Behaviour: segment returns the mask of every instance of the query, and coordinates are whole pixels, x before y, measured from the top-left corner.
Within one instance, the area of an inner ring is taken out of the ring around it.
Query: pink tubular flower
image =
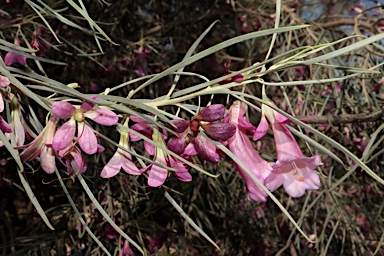
[[[88,154],[92,154],[96,153],[98,149],[97,138],[92,129],[84,123],[85,117],[87,117],[100,124],[108,126],[115,125],[118,121],[118,116],[110,110],[104,109],[94,109],[95,105],[94,103],[87,102],[83,102],[79,109],[67,102],[54,102],[52,105],[52,111],[55,116],[62,119],[71,118],[59,128],[54,137],[52,145],[55,150],[62,150],[70,146],[75,137],[76,129],[76,122],[77,124],[77,129],[78,139],[77,139],[81,149]],[[92,96],[92,100],[98,100],[97,96]]]
[[[245,119],[244,116],[247,112],[247,105],[240,101],[235,101],[229,111],[229,122],[236,126],[236,132],[234,136],[228,139],[228,147],[233,154],[264,184],[264,180],[270,173],[272,169],[269,163],[262,158],[254,148],[250,140],[247,135],[247,133],[255,133],[255,127],[250,124],[247,117]],[[265,202],[268,196],[264,190],[237,164],[235,162],[236,169],[242,177],[245,183],[247,190],[249,199],[261,202]]]
[[[26,145],[27,148],[20,154],[20,157],[23,162],[28,161],[34,160],[38,156],[40,155],[40,163],[42,168],[46,173],[51,174],[54,172],[56,167],[55,162],[55,155],[54,150],[52,147],[52,142],[58,120],[55,116],[51,116],[46,126],[42,131],[30,144]]]
[[[120,148],[118,148],[116,152],[110,160],[104,167],[100,175],[103,178],[109,178],[114,176],[119,172],[121,168],[126,172],[129,174],[134,175],[140,175],[142,172],[136,166],[132,161],[132,158],[130,154]],[[129,139],[128,132],[124,131],[119,131],[120,133],[120,138],[119,145],[127,149],[129,149]]]
[[[11,66],[15,61],[19,63],[21,65],[26,66],[27,64],[27,58],[24,56],[19,55],[11,52],[9,52],[5,55],[4,62],[6,66]],[[17,46],[20,46],[20,41],[18,37],[16,36],[14,40],[14,44]]]
[[[269,176],[265,180],[265,184],[268,189],[272,191],[283,185],[286,192],[292,197],[301,197],[307,189],[312,190],[319,189],[320,185],[320,179],[318,174],[315,169],[322,164],[319,154],[312,157],[303,156],[298,144],[292,134],[284,124],[289,120],[279,113],[271,108],[263,104],[262,107],[262,118],[259,126],[255,134],[254,139],[257,139],[261,137],[267,132],[268,128],[267,118],[272,127],[278,159],[276,163],[271,164],[273,169]],[[273,104],[268,98],[267,98],[263,92],[263,99]]]

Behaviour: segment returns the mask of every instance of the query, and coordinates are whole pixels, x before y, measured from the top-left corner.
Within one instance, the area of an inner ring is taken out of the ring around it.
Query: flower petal
[[[3,112],[4,108],[4,102],[1,90],[0,93],[0,113]]]
[[[148,185],[152,187],[158,187],[164,184],[168,174],[168,170],[163,168],[156,165],[152,165],[152,166],[150,169],[148,180]]]
[[[5,133],[11,133],[12,131],[12,130],[8,123],[0,116],[0,130],[1,130]]]
[[[260,121],[260,122],[253,136],[253,140],[257,140],[261,138],[267,133],[269,125],[267,120],[265,116],[263,114]]]
[[[51,174],[55,172],[56,165],[55,162],[55,156],[53,148],[50,148],[46,146],[44,146],[41,152],[40,157],[40,161],[41,167],[47,174]]]
[[[167,144],[168,149],[177,154],[181,155],[186,147],[186,142],[185,144],[186,137],[186,133],[185,136],[181,138],[174,137],[170,138]]]
[[[116,152],[106,165],[105,165],[100,174],[101,177],[104,178],[109,178],[114,176],[119,173],[122,165],[122,156],[120,153]]]
[[[10,81],[7,77],[3,76],[0,75],[0,87],[3,88],[4,88],[10,85]]]
[[[168,156],[170,164],[170,166],[178,171],[172,173],[180,180],[186,182],[190,182],[192,179],[192,177],[187,168],[185,164],[179,160],[171,156]]]
[[[97,143],[97,138],[92,129],[88,126],[83,123],[85,122],[80,122],[82,123],[78,123],[78,141],[79,145],[84,152],[90,155],[96,153],[98,148]]]
[[[133,130],[149,138],[152,138],[153,128],[153,126],[146,122],[142,122],[134,124],[130,128]],[[130,136],[130,140],[135,141],[139,140],[141,139],[137,136],[131,133],[128,135]]]
[[[174,127],[170,125],[168,123],[167,126],[168,127],[172,130],[178,133],[182,133],[183,132],[189,127],[190,122],[189,120],[185,120],[182,119],[178,120],[172,120],[172,123],[176,126]]]
[[[87,165],[83,156],[80,150],[76,147],[74,147],[70,154],[72,157],[75,164],[78,169],[79,173],[84,173],[86,171],[87,167]]]
[[[71,119],[62,125],[56,132],[53,138],[52,143],[52,147],[56,150],[62,150],[68,147],[72,142],[74,138],[76,130],[76,122],[75,120],[71,118]]]
[[[93,108],[96,104],[88,101],[84,101],[80,107],[80,109],[84,112],[86,112],[92,110]],[[93,99],[95,100],[99,100],[98,99],[97,96],[96,97],[97,99]],[[91,97],[92,99],[92,96]]]
[[[91,119],[96,122],[103,125],[107,126],[111,126],[116,124],[118,121],[118,117],[113,111],[106,109],[96,109],[98,110],[89,111],[84,113],[84,116]]]
[[[63,119],[67,119],[72,117],[76,110],[76,108],[71,104],[67,102],[54,102],[52,105],[52,113],[57,117]]]
[[[141,175],[142,173],[142,171],[138,169],[136,165],[132,162],[130,154],[126,152],[123,152],[121,153],[122,157],[122,167],[125,172],[132,175]]]
[[[16,57],[15,54],[14,54],[10,52],[9,52],[5,55],[4,62],[6,66],[10,66],[16,61]]]
[[[220,141],[224,141],[228,139],[234,135],[236,131],[236,129],[235,125],[228,123],[216,123],[212,124],[201,124],[201,127],[204,129],[208,136],[215,140]]]
[[[195,115],[193,119],[197,120],[198,121],[202,121],[211,122],[216,121],[223,118],[225,111],[225,106],[221,104],[214,104],[205,108]]]
[[[275,144],[276,148],[277,156],[278,159],[282,159],[288,156],[288,155],[296,157],[302,157],[303,155],[299,146],[296,140],[286,126],[276,122],[272,124],[272,128],[274,136]]]
[[[195,148],[198,153],[198,157],[204,160],[214,163],[218,163],[219,159],[220,161],[220,157],[219,155],[216,151],[217,149],[215,145],[204,137],[199,134],[196,138],[194,138],[190,137],[191,141],[193,144]]]

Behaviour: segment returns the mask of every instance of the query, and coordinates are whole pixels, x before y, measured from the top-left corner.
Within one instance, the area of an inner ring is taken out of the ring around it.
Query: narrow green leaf
[[[50,223],[44,211],[41,207],[38,201],[30,187],[28,182],[24,177],[22,172],[18,171],[18,174],[22,184],[27,194],[30,199],[36,210],[39,214],[45,223],[51,230],[55,230],[53,226]],[[1,132],[0,135],[1,137]]]

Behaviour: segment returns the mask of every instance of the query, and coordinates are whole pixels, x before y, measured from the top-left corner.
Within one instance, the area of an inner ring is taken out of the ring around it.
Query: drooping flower
[[[54,134],[56,130],[56,126],[59,119],[53,116],[51,116],[46,126],[36,138],[32,142],[27,145],[25,150],[20,154],[20,157],[23,162],[35,160],[37,156],[40,156],[40,163],[42,168],[46,173],[51,174],[54,172],[56,167],[55,162],[55,153],[52,147],[52,142]]]
[[[15,61],[19,63],[19,64],[23,66],[27,65],[27,58],[24,56],[19,55],[12,52],[9,52],[5,55],[4,62],[6,66],[11,66]],[[20,39],[16,36],[14,40],[14,45],[19,46],[20,46]]]
[[[236,126],[236,132],[234,136],[228,139],[228,147],[233,154],[264,184],[264,180],[270,173],[272,169],[271,165],[267,161],[262,158],[253,146],[247,134],[252,134],[255,132],[256,128],[249,123],[248,118],[243,116],[247,113],[247,105],[240,101],[235,101],[229,111],[229,122]],[[236,170],[240,173],[245,183],[247,190],[249,199],[261,202],[265,202],[268,196],[264,190],[248,175],[248,173],[235,162]]]
[[[163,148],[167,148],[166,147],[164,140],[167,136],[166,132],[161,133],[156,126],[154,127],[143,119],[137,117],[131,116],[131,119],[137,122],[136,124],[131,126],[131,129],[136,131],[151,139],[158,144],[162,146],[162,148],[154,145],[148,142],[144,141],[145,149],[149,155],[154,155],[154,161],[160,165],[151,164],[141,170],[143,172],[149,171],[148,181],[148,185],[153,187],[157,187],[162,185],[165,181],[168,176],[168,169],[161,166],[166,166],[175,169],[174,174],[177,178],[184,182],[188,182],[192,180],[192,176],[190,174],[186,165],[182,162],[176,158],[166,152]],[[141,138],[131,133],[130,134],[130,140],[136,141]],[[187,159],[189,158],[183,155],[179,155]]]
[[[192,177],[188,171],[185,165],[179,160],[166,153],[166,151],[161,148],[156,146],[154,154],[154,162],[158,163],[158,164],[176,169],[175,176],[179,179],[185,182],[188,182],[192,180]],[[149,186],[156,187],[161,186],[165,181],[168,176],[168,169],[162,167],[154,164],[151,164],[142,170],[146,171],[149,170],[148,183]],[[160,133],[157,129],[153,129],[152,140],[164,147],[166,147],[165,143]]]
[[[319,189],[320,185],[320,179],[318,174],[315,169],[322,164],[319,154],[312,157],[307,157],[303,155],[297,142],[290,131],[285,125],[289,120],[285,117],[276,111],[264,104],[262,106],[262,116],[261,121],[254,136],[254,140],[263,136],[268,131],[268,125],[267,118],[272,128],[278,160],[271,165],[273,169],[269,176],[265,180],[265,185],[269,190],[274,191],[282,185],[287,193],[292,197],[300,197],[304,194],[306,190],[312,190]],[[263,99],[271,104],[274,104],[266,96],[263,89]]]
[[[62,150],[58,151],[57,157],[58,155],[58,157],[66,167],[69,175],[73,173],[74,171],[72,166],[71,163],[73,161],[79,173],[84,173],[87,169],[87,165],[84,157],[80,149],[73,143],[71,143],[68,147]],[[104,148],[97,147],[98,150],[102,151],[103,149]],[[64,159],[64,163],[62,160],[60,159]]]
[[[243,81],[244,77],[244,75],[243,74],[239,74],[237,75],[236,75],[220,82],[218,83],[221,84],[227,84],[225,83],[235,82],[239,83]],[[229,75],[229,74],[233,73],[233,72],[229,70],[229,65],[230,67],[231,60],[229,59],[224,65],[226,72],[223,76]]]
[[[43,27],[36,30],[32,33],[32,40],[30,44],[33,49],[38,50],[38,51],[36,54],[39,56],[44,56],[44,52],[51,48],[51,46],[45,41],[39,38],[45,29],[44,27]]]
[[[81,106],[78,108],[67,102],[54,102],[52,105],[52,113],[57,117],[63,119],[71,118],[59,128],[54,137],[52,145],[55,150],[62,150],[70,146],[75,137],[76,129],[76,123],[77,125],[77,132],[78,136],[77,140],[80,147],[86,154],[93,154],[97,152],[98,145],[96,136],[92,130],[84,121],[86,117],[100,124],[107,126],[115,125],[118,120],[118,116],[110,110],[106,109],[94,109],[95,104],[90,102],[83,102]],[[92,100],[98,100],[97,96],[92,96]]]
[[[129,174],[134,175],[139,175],[143,172],[138,169],[132,161],[131,154],[125,151],[120,148],[118,148],[116,152],[106,165],[104,167],[100,175],[103,178],[109,178],[114,176],[122,169]],[[129,150],[129,136],[127,131],[120,130],[120,138],[119,145]],[[127,119],[124,125],[127,125],[128,119]]]
[[[25,121],[23,117],[23,115],[21,111],[21,107],[18,100],[14,95],[10,93],[9,96],[11,100],[11,127],[15,136],[16,146],[20,146],[24,145],[26,134],[26,132],[30,130]]]
[[[205,108],[194,116],[191,121],[185,120],[173,120],[172,122],[175,127],[169,127],[173,130],[178,133],[178,137],[172,137],[168,143],[168,148],[177,154],[182,154],[186,148],[189,152],[188,155],[198,155],[203,160],[209,161],[214,163],[218,162],[220,158],[218,150],[214,144],[199,134],[200,126],[209,137],[217,141],[225,141],[236,133],[236,127],[231,123],[217,122],[222,119],[223,119],[225,111],[224,105],[220,104],[214,104]],[[187,137],[190,142],[187,148],[186,143]],[[193,135],[188,135],[190,130]]]
[[[12,131],[12,130],[8,123],[0,116],[0,130],[7,134],[11,133]],[[0,75],[0,88],[3,88],[4,88],[10,85],[10,82],[8,78]],[[0,113],[3,112],[4,108],[3,91],[2,89],[0,91]]]

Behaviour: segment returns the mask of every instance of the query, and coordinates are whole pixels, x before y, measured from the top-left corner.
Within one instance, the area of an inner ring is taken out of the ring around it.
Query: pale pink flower
[[[312,190],[319,189],[320,185],[320,179],[316,169],[322,163],[319,155],[317,155],[310,157],[303,156],[299,146],[292,134],[285,125],[289,120],[279,113],[264,104],[262,106],[262,116],[261,121],[254,136],[254,140],[263,136],[268,131],[268,124],[267,119],[272,127],[278,160],[275,163],[271,164],[273,170],[265,180],[265,184],[268,189],[273,191],[283,185],[286,192],[292,197],[300,197],[304,194],[306,190]],[[262,98],[272,104],[273,104],[264,94]]]
[[[253,146],[247,135],[255,132],[256,128],[249,123],[247,115],[244,119],[244,116],[247,112],[247,105],[240,101],[235,101],[229,111],[229,122],[236,126],[236,132],[234,136],[228,139],[228,147],[233,154],[263,183],[264,185],[264,180],[270,173],[272,169],[269,163],[260,156]],[[264,190],[235,162],[236,169],[240,174],[244,180],[247,190],[249,199],[261,202],[265,202],[268,196]]]
[[[92,130],[84,121],[86,117],[100,124],[108,126],[115,125],[118,120],[118,116],[110,110],[106,109],[94,109],[95,104],[90,102],[85,102],[78,108],[67,102],[54,102],[52,105],[52,113],[57,117],[63,119],[71,118],[59,128],[54,137],[52,145],[55,150],[62,150],[70,146],[75,137],[76,129],[76,123],[77,125],[77,132],[78,136],[77,140],[80,147],[86,154],[93,154],[97,152],[98,145],[96,136]],[[93,100],[97,100],[97,96],[93,96]]]
[[[30,143],[26,145],[26,149],[20,154],[20,157],[23,162],[35,160],[37,156],[41,155],[40,156],[40,163],[42,168],[46,173],[51,174],[54,172],[56,167],[55,162],[55,153],[52,147],[52,142],[58,120],[55,116],[51,116],[46,126],[36,138]]]
[[[118,148],[116,152],[106,165],[104,167],[100,175],[103,178],[109,178],[114,176],[118,173],[119,173],[121,168],[126,172],[129,174],[134,175],[140,175],[142,172],[136,166],[132,161],[132,159],[131,154],[125,151],[120,148]],[[129,149],[129,139],[128,132],[124,131],[119,131],[120,133],[120,138],[119,145],[127,149]]]

